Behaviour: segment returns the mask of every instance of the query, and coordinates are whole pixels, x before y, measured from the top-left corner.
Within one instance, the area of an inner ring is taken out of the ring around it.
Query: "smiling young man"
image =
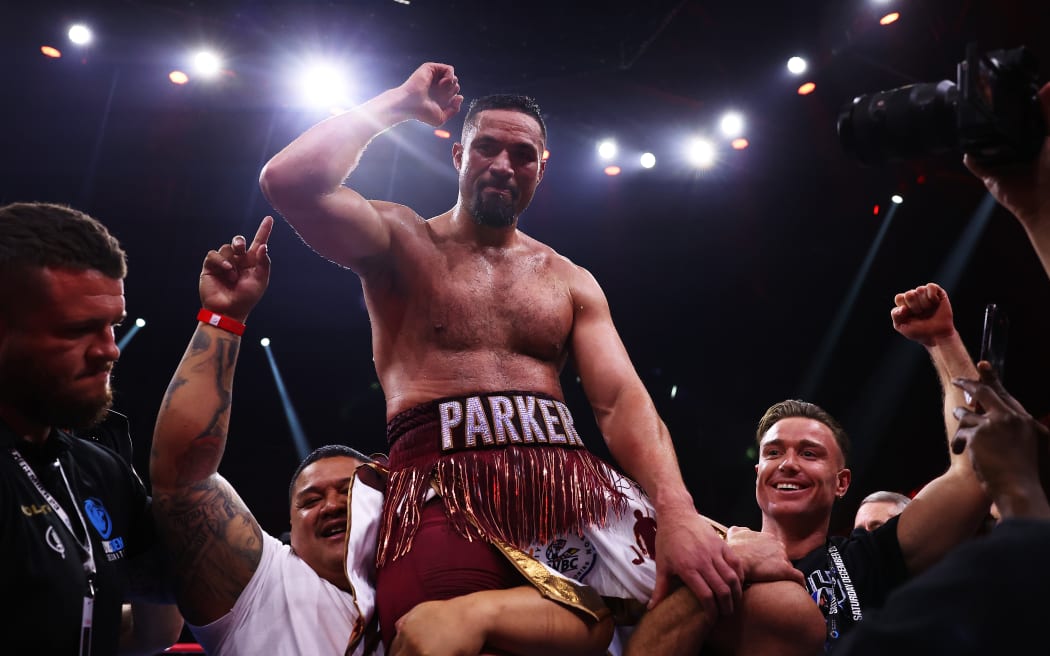
[[[926,485],[901,513],[873,531],[857,530],[847,537],[828,536],[833,504],[848,491],[852,473],[848,470],[849,438],[843,427],[827,412],[815,404],[789,399],[769,407],[756,429],[759,455],[756,470],[756,500],[762,512],[762,532],[776,536],[784,546],[788,557],[805,576],[807,589],[824,613],[827,627],[826,652],[832,651],[839,639],[872,609],[881,607],[889,593],[902,582],[934,565],[952,548],[973,535],[990,505],[966,456],[950,452],[950,465],[946,472]],[[946,292],[932,282],[897,295],[891,317],[896,331],[925,347],[934,364],[944,391],[945,426],[950,440],[959,424],[953,413],[956,407],[967,405],[962,390],[950,383],[954,377],[975,375],[976,370],[954,326],[952,310]]]

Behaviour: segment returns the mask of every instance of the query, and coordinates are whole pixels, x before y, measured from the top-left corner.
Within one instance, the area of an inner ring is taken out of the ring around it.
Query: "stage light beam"
[[[797,56],[792,56],[787,63],[787,68],[789,72],[795,75],[800,75],[806,71],[808,67],[808,64],[804,58]]]
[[[612,160],[616,155],[618,150],[616,142],[611,139],[605,139],[599,143],[597,148],[599,157],[605,160]]]
[[[277,365],[272,349],[269,345],[269,339],[259,340],[263,346],[285,414],[293,442],[300,460],[304,459],[311,451],[310,446],[296,411],[293,405],[282,376]],[[264,340],[268,344],[262,344]]]
[[[137,318],[130,329],[121,337],[117,344],[118,349],[122,351],[127,347],[131,340],[137,333],[140,330],[146,325],[146,321],[141,318]]]
[[[656,163],[656,158],[654,154],[649,152],[645,152],[640,157],[640,165],[646,169],[650,169],[654,167]]]

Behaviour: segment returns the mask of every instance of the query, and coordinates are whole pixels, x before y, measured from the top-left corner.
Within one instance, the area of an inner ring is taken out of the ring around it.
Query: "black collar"
[[[70,450],[73,438],[67,433],[59,429],[52,427],[48,437],[42,444],[33,443],[25,440],[8,426],[4,421],[0,420],[0,448],[6,450],[13,447],[19,451],[30,462],[47,462],[52,461]]]

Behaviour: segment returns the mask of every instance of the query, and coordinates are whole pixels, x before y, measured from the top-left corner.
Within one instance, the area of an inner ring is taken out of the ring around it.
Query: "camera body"
[[[957,80],[915,84],[857,97],[842,108],[837,121],[837,130],[841,145],[848,154],[867,164],[875,165],[895,160],[904,160],[933,155],[968,153],[978,164],[993,167],[1032,160],[1041,149],[1046,133],[1046,126],[1038,98],[1038,67],[1034,57],[1025,47],[979,54],[974,43],[967,47],[966,58],[957,65]]]

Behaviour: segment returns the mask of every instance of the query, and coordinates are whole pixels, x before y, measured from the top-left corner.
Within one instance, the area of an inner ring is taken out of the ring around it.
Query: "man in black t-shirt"
[[[150,567],[154,533],[146,491],[131,466],[116,453],[59,428],[83,429],[104,418],[112,401],[109,373],[120,352],[114,340],[114,326],[124,319],[123,278],[126,272],[125,255],[116,240],[95,219],[67,207],[41,203],[18,203],[0,207],[0,557],[4,564],[0,584],[6,610],[0,622],[5,652],[24,654],[115,654],[119,648],[147,653],[171,645],[182,623],[173,605],[150,605],[149,622],[136,622],[121,645],[121,605],[124,600],[157,601],[156,571]]]
[[[806,578],[807,589],[824,613],[827,625],[826,651],[830,651],[838,641],[869,609],[881,607],[892,588],[939,561],[950,549],[973,535],[990,505],[967,458],[953,453],[948,470],[925,486],[900,515],[871,532],[859,530],[844,538],[828,536],[833,503],[846,494],[852,477],[848,468],[849,438],[839,423],[821,407],[806,402],[788,399],[769,408],[759,423],[756,432],[760,460],[756,466],[756,499],[763,515],[762,531],[779,537],[789,557]],[[954,435],[958,422],[953,414],[956,407],[968,405],[961,389],[950,384],[955,377],[974,377],[977,372],[954,326],[952,310],[946,292],[932,282],[897,295],[891,317],[895,330],[926,348],[937,371],[945,394],[944,414],[948,436]]]

